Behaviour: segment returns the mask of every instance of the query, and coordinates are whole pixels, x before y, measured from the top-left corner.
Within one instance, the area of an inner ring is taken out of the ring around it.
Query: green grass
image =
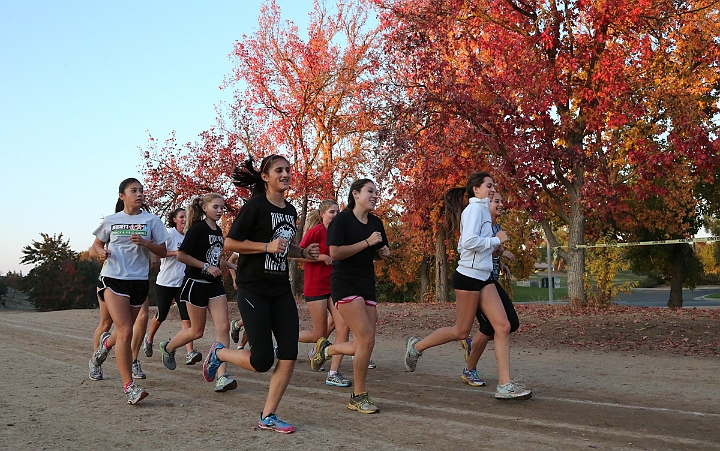
[[[705,297],[715,299],[720,299],[720,293],[713,293],[715,294],[708,295]]]
[[[513,302],[518,303],[520,302],[549,301],[549,292],[548,288],[526,287],[513,286]],[[553,289],[553,299],[557,301],[558,300],[567,297],[568,290],[566,287],[560,288]]]

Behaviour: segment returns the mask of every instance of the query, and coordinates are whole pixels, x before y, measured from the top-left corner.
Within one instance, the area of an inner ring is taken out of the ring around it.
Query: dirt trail
[[[202,378],[200,366],[179,365],[176,371],[165,370],[158,355],[141,359],[148,378],[140,384],[151,393],[138,407],[125,404],[114,359],[110,357],[104,366],[106,381],[89,381],[86,370],[98,311],[85,310],[44,313],[0,310],[0,415],[0,448],[10,450],[151,449],[155,450],[294,449],[380,450],[413,449],[574,450],[583,449],[720,450],[720,392],[717,388],[719,363],[717,358],[535,348],[520,344],[512,349],[513,375],[521,374],[535,395],[530,401],[504,402],[493,399],[496,371],[491,348],[481,362],[489,387],[473,388],[462,383],[459,374],[464,363],[460,347],[456,342],[427,351],[420,361],[416,373],[405,373],[401,362],[404,346],[403,333],[388,329],[379,334],[373,359],[379,367],[369,372],[368,388],[382,413],[365,416],[346,409],[350,389],[325,386],[323,374],[310,372],[305,355],[311,345],[301,345],[297,369],[279,410],[280,417],[296,425],[296,434],[286,435],[253,429],[267,392],[269,374],[253,374],[234,368],[230,370],[239,381],[239,389],[218,395]],[[158,339],[172,334],[180,327],[176,316],[172,316],[161,328]],[[211,341],[207,336],[195,344],[205,354]],[[350,360],[343,363],[344,375],[352,375]],[[428,332],[419,328],[415,332],[422,335]],[[405,319],[412,328],[413,317]]]

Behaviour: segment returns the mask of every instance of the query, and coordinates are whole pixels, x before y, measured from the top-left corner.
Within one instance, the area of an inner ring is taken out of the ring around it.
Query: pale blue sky
[[[147,144],[147,131],[163,140],[175,129],[179,142],[194,141],[199,133],[214,124],[215,104],[231,98],[231,92],[220,91],[219,86],[232,65],[228,57],[234,42],[255,30],[262,0],[156,1],[12,1],[0,2],[0,213],[0,273],[21,269],[25,275],[32,267],[20,265],[21,248],[40,238],[40,233],[63,234],[75,251],[83,251],[92,243],[94,230],[102,216],[113,212],[121,179],[140,176],[141,150]],[[313,0],[278,0],[283,16],[305,30]]]

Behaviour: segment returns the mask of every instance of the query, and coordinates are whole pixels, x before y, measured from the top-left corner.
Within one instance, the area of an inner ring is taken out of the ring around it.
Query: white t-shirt
[[[177,260],[177,256],[172,256],[161,259],[160,270],[156,283],[159,285],[167,287],[181,287],[184,275],[186,265]],[[184,237],[176,228],[168,229],[169,238],[166,242],[167,251],[178,251],[183,241]]]
[[[101,276],[125,280],[148,280],[149,266],[151,252],[145,247],[134,244],[131,240],[131,234],[137,234],[156,244],[161,244],[167,241],[168,234],[162,221],[156,216],[143,210],[138,215],[129,215],[122,211],[105,217],[100,225],[93,233],[99,240],[107,244],[107,249],[110,254],[101,271]]]

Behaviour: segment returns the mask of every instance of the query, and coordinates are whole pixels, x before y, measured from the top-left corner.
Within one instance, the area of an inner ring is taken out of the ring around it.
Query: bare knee
[[[510,334],[511,330],[511,325],[509,321],[505,320],[506,321],[503,321],[498,324],[492,324],[493,328],[495,332],[495,337],[499,336],[497,335],[503,336],[507,336]]]
[[[129,343],[132,339],[133,331],[131,326],[116,326],[115,332],[116,338],[116,342],[125,342]]]

